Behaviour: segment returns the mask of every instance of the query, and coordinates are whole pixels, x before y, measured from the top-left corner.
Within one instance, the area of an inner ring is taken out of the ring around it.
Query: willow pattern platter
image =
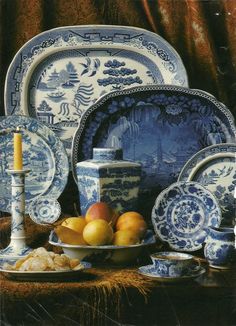
[[[217,198],[221,207],[223,217],[222,224],[227,225],[234,225],[233,220],[235,216],[236,209],[234,195],[234,190],[236,186],[236,144],[218,144],[207,147],[195,154],[184,166],[180,173],[178,180],[181,181],[197,181],[203,185],[212,192]]]
[[[200,249],[207,235],[207,230],[209,226],[218,227],[221,221],[221,210],[217,201],[212,193],[201,185],[195,182],[176,182],[160,193],[156,200],[155,204],[152,211],[152,222],[155,232],[162,241],[166,241],[170,246],[172,248],[179,251],[194,251]]]
[[[77,162],[92,158],[92,147],[114,147],[123,149],[124,159],[140,162],[142,166],[141,188],[139,201],[146,212],[150,211],[158,193],[177,180],[179,173],[186,162],[191,156],[203,148],[213,144],[235,141],[236,131],[233,118],[229,110],[212,96],[204,92],[181,87],[166,85],[153,85],[136,87],[126,90],[106,94],[92,106],[88,110],[84,115],[74,137],[72,151],[72,172],[77,182],[76,167]]]
[[[25,184],[26,213],[30,203],[42,195],[45,195],[56,200],[60,196],[66,185],[68,176],[69,168],[68,158],[66,152],[62,143],[52,130],[35,119],[23,116],[9,116],[7,117],[0,117],[0,144],[1,142],[0,151],[0,210],[6,212],[11,212],[11,177],[5,170],[13,168],[13,133],[9,131],[15,129],[19,126],[22,133],[23,153],[23,168],[31,171],[26,175]]]
[[[81,272],[91,267],[91,264],[87,262],[80,262],[81,267],[77,270],[47,271],[27,271],[9,270],[5,269],[2,267],[0,267],[0,271],[6,278],[17,281],[33,281],[38,282],[42,281],[44,282],[69,281],[73,279],[78,279],[82,276]]]
[[[170,44],[158,35],[143,29],[133,27],[115,26],[90,25],[86,26],[73,26],[56,28],[37,35],[28,42],[18,51],[11,64],[8,71],[5,86],[5,106],[7,115],[20,114],[35,117],[53,129],[63,142],[66,148],[70,151],[73,134],[78,126],[82,114],[102,95],[112,90],[121,90],[131,86],[144,84],[170,84],[188,86],[186,71],[180,57]]]
[[[142,275],[156,280],[160,282],[170,283],[181,282],[189,280],[193,280],[202,275],[206,272],[205,268],[201,267],[200,268],[199,270],[195,271],[189,271],[186,275],[175,277],[169,277],[161,275],[159,275],[156,269],[153,265],[145,265],[147,266],[142,266],[138,268],[138,272]]]

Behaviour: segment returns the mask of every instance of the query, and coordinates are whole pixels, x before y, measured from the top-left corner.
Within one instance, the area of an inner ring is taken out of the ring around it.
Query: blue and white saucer
[[[51,224],[58,220],[61,214],[61,209],[60,205],[58,201],[54,199],[45,197],[41,197],[31,203],[29,207],[29,213],[30,217],[35,223],[43,225],[46,224]]]
[[[138,271],[141,275],[146,276],[161,282],[180,282],[188,280],[192,280],[202,275],[206,272],[205,268],[201,267],[200,267],[196,269],[189,269],[187,273],[186,271],[186,274],[182,276],[175,276],[177,277],[171,276],[166,276],[160,275],[154,265],[145,265],[147,266],[142,266],[138,268]]]

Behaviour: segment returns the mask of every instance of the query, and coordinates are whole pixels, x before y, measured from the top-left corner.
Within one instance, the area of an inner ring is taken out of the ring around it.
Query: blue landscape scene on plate
[[[64,189],[67,182],[67,178],[69,170],[68,158],[62,143],[49,128],[39,122],[35,119],[23,116],[10,116],[8,117],[1,117],[0,122],[0,128],[2,132],[0,136],[1,145],[0,150],[0,173],[1,177],[0,182],[0,210],[7,212],[11,211],[12,194],[11,193],[11,175],[5,170],[13,169],[13,132],[18,126],[22,132],[23,154],[23,169],[28,169],[30,170],[25,179],[26,212],[28,208],[29,203],[38,197],[43,194],[48,195],[52,198],[58,198]]]
[[[153,205],[156,195],[163,189],[178,179],[179,172],[190,157],[201,149],[212,144],[227,142],[234,138],[235,129],[233,120],[225,107],[218,102],[214,103],[215,99],[200,92],[169,86],[146,86],[125,91],[124,95],[118,92],[106,96],[89,109],[81,123],[81,127],[77,131],[74,138],[73,155],[73,168],[76,179],[75,166],[77,162],[92,157],[92,147],[110,147],[123,148],[124,159],[140,162],[142,166],[141,192],[145,199],[142,204],[151,200],[149,208]]]
[[[187,73],[180,57],[170,44],[157,34],[135,27],[91,25],[92,26],[82,26],[62,27],[47,31],[34,37],[20,49],[9,67],[6,84],[7,84],[5,102],[7,115],[17,114],[28,115],[37,118],[45,123],[56,132],[63,142],[70,155],[71,144],[74,132],[84,112],[102,95],[113,90],[120,90],[134,86],[152,84],[168,84],[188,86]]]
[[[203,149],[194,155],[186,164],[183,168],[179,176],[179,180],[190,180],[199,182],[214,193],[221,207],[223,219],[222,220],[222,225],[229,226],[233,226],[235,223],[236,202],[234,196],[234,190],[236,186],[236,144],[218,144],[210,146],[207,148]]]

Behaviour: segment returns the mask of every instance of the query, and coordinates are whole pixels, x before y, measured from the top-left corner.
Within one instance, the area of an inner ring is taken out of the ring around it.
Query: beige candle
[[[21,170],[23,169],[22,150],[22,134],[20,133],[18,128],[17,127],[18,132],[15,132],[14,135],[14,170]]]

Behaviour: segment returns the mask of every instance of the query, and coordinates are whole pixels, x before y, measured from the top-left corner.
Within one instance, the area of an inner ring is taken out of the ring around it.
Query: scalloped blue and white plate
[[[181,181],[195,181],[201,184],[215,195],[219,202],[222,212],[222,224],[230,226],[234,225],[233,219],[235,218],[236,206],[234,195],[234,190],[236,186],[236,144],[218,144],[210,146],[198,152],[185,164],[180,173],[178,180]]]
[[[11,177],[5,170],[13,168],[13,135],[9,130],[20,127],[22,133],[23,155],[23,167],[30,170],[25,179],[26,212],[28,212],[29,204],[38,198],[43,195],[51,198],[56,199],[60,196],[66,185],[69,171],[69,166],[67,154],[62,143],[52,130],[35,119],[24,116],[9,116],[7,117],[0,117],[0,144],[1,142],[0,151],[0,210],[6,212],[11,212]]]
[[[124,159],[140,162],[142,166],[142,171],[140,195],[140,202],[144,213],[148,215],[158,194],[165,188],[177,180],[180,171],[189,158],[198,151],[212,144],[231,142],[235,141],[236,130],[233,117],[228,109],[212,96],[200,90],[193,90],[181,87],[166,85],[137,86],[131,89],[106,94],[92,106],[88,110],[82,118],[81,123],[74,136],[72,152],[72,170],[75,180],[77,180],[76,169],[76,164],[81,161],[91,159],[93,147],[114,147],[123,149]]]
[[[140,28],[126,26],[86,25],[84,26],[69,26],[56,28],[42,33],[29,40],[18,52],[11,63],[7,74],[5,86],[5,110],[8,115],[22,114],[35,117],[53,129],[63,142],[69,154],[73,135],[80,121],[82,115],[100,96],[113,90],[121,90],[135,85],[160,84],[170,84],[184,86],[188,86],[186,70],[179,55],[170,44],[157,34]]]
[[[152,222],[155,232],[161,240],[167,242],[170,246],[172,248],[179,251],[194,251],[200,249],[207,235],[207,230],[209,226],[217,227],[220,225],[222,216],[220,207],[214,195],[208,190],[200,184],[195,182],[176,182],[160,193],[156,200],[155,204],[152,211]]]

